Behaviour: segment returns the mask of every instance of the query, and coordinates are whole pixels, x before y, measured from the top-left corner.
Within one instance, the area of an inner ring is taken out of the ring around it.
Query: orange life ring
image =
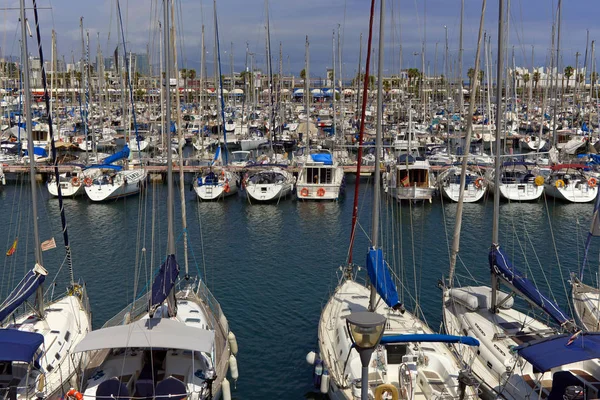
[[[224,187],[224,191],[225,193],[229,193],[230,191],[230,186],[228,182],[229,181],[225,182]]]
[[[481,189],[482,188],[484,183],[484,179],[481,177],[480,177],[475,180],[474,184],[477,189]]]
[[[598,182],[596,178],[592,177],[588,179],[588,185],[590,188],[594,188],[596,187]]]
[[[90,177],[85,177],[83,183],[84,181],[84,184],[88,187],[92,186],[93,182],[92,178]]]
[[[325,190],[324,188],[320,188],[317,190],[317,194],[319,197],[323,197],[325,194]]]
[[[66,398],[81,400],[83,400],[83,395],[78,391],[74,389],[72,389],[66,394]]]
[[[525,140],[528,144],[531,140],[530,136],[526,136]]]
[[[303,188],[300,192],[301,196],[306,197],[309,195],[309,190],[307,188]]]
[[[76,187],[80,186],[81,183],[79,178],[75,176],[75,177],[72,178],[71,183],[72,185]]]

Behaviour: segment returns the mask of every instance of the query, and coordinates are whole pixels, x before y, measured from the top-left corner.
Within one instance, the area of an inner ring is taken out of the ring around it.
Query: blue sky
[[[324,76],[332,63],[332,34],[339,24],[342,35],[343,70],[345,76],[354,76],[357,70],[360,33],[363,33],[365,48],[368,28],[369,0],[271,0],[269,5],[271,36],[274,69],[278,71],[279,42],[283,43],[284,72],[297,74],[304,66],[305,35],[309,35],[312,77]],[[434,67],[436,42],[438,47],[436,69],[440,74],[444,66],[445,26],[448,30],[450,62],[454,63],[458,50],[460,0],[387,0],[385,27],[385,74],[392,74],[400,68],[399,51],[401,43],[403,55],[402,67],[420,67],[420,57],[413,54],[421,51],[421,41],[426,40],[426,63],[432,74]],[[92,55],[96,50],[98,32],[104,56],[111,56],[118,38],[116,11],[116,0],[38,0],[38,7],[53,7],[40,11],[46,58],[50,57],[50,33],[53,28],[57,31],[59,53],[69,60],[72,52],[76,60],[81,54],[79,18],[84,16],[84,28],[90,32]],[[256,56],[256,65],[265,69],[265,0],[217,0],[222,69],[229,73],[229,54],[232,41],[235,70],[240,71],[244,66],[246,45]],[[558,0],[511,0],[509,48],[515,47],[516,64],[530,66],[532,45],[535,50],[535,66],[547,65],[550,45],[553,14],[556,10]],[[208,70],[212,69],[214,37],[212,0],[179,0],[177,22],[180,67],[199,69],[201,25],[205,25]],[[600,13],[600,2],[596,0],[564,1],[561,34],[561,65],[575,65],[575,53],[579,50],[581,66],[586,46],[586,29],[590,34],[590,40],[600,39],[600,29],[595,21]],[[125,26],[128,51],[144,52],[148,46],[158,61],[158,44],[157,21],[162,18],[162,0],[121,0],[121,10]],[[465,0],[464,45],[464,70],[473,65],[476,40],[482,0]],[[19,56],[18,10],[0,10],[0,45],[3,55]],[[487,7],[485,29],[491,35],[493,48],[497,45],[498,0],[490,0]],[[4,0],[8,7],[18,7],[18,0]],[[34,38],[29,40],[30,52],[36,50]],[[30,10],[27,14],[33,28],[33,16]],[[377,47],[376,36],[373,48]]]

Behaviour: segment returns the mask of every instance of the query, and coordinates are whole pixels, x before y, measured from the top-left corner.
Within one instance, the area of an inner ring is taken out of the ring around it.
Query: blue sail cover
[[[44,341],[44,337],[39,333],[16,330],[17,329],[0,329],[0,361],[7,362],[15,361],[28,363],[32,361],[37,350]]]
[[[42,273],[34,268],[26,274],[26,275],[13,290],[0,306],[0,322],[4,320],[7,317],[28,299],[45,280],[45,274]]]
[[[314,162],[320,162],[324,164],[325,165],[333,165],[333,162],[331,154],[323,153],[317,153],[315,154],[311,154],[311,157]]]
[[[120,151],[102,160],[103,165],[104,164],[110,164],[119,160],[128,158],[130,153],[130,149],[126,144],[123,149]]]
[[[524,274],[514,267],[508,258],[499,247],[494,246],[489,254],[489,261],[491,272],[500,277],[510,284],[523,295],[543,310],[560,325],[570,322],[570,318],[560,309],[556,303],[540,292]]]
[[[168,296],[175,284],[178,277],[180,268],[175,258],[175,255],[172,254],[167,256],[166,261],[162,264],[158,273],[155,277],[152,286],[150,307],[151,309],[161,305]]]
[[[435,343],[459,343],[471,346],[479,346],[480,342],[475,338],[468,336],[460,336],[440,334],[402,334],[400,335],[383,336],[381,340],[381,344],[398,343],[426,342]]]
[[[556,335],[551,337],[530,342],[515,348],[519,355],[532,364],[535,370],[542,372],[548,371],[556,367],[582,361],[600,358],[600,333],[582,333],[573,335],[569,334]]]
[[[367,257],[367,268],[368,274],[371,284],[375,285],[377,292],[389,307],[395,307],[401,304],[398,297],[397,289],[384,258],[382,249],[378,249],[370,248]]]

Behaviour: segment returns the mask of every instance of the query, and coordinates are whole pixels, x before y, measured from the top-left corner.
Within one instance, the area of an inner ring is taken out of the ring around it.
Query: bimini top
[[[29,362],[33,361],[34,356],[40,346],[44,341],[43,335],[33,332],[22,331],[14,329],[0,329],[0,361],[16,361],[29,363]]]
[[[87,334],[84,338],[75,348],[75,352],[82,352],[94,350],[118,348],[155,348],[188,350],[200,352],[208,352],[212,351],[214,339],[214,332],[190,326],[175,320],[164,318],[140,319],[127,325],[122,325],[95,330]]]
[[[518,354],[532,364],[535,370],[542,372],[546,372],[556,367],[586,360],[600,358],[600,333],[582,333],[574,335],[566,334],[553,336],[549,338],[537,340],[522,345],[516,348]]]

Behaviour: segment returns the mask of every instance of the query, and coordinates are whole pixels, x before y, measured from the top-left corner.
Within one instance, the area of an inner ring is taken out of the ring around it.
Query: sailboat
[[[499,243],[499,193],[501,146],[499,131],[502,122],[498,121],[496,144],[494,215],[489,261],[491,286],[479,286],[453,287],[452,267],[448,284],[443,287],[443,320],[447,334],[466,334],[477,338],[481,344],[477,349],[461,347],[454,349],[464,363],[471,366],[472,373],[481,384],[482,398],[530,399],[535,398],[562,398],[577,386],[590,398],[598,395],[594,384],[600,377],[600,367],[594,358],[598,358],[600,351],[597,337],[581,333],[572,319],[555,302],[540,291],[535,284],[513,265]],[[500,0],[497,96],[497,108],[500,120],[502,107],[503,9],[503,0]],[[521,312],[514,307],[514,294],[520,296],[530,305],[543,311],[559,328],[553,327],[533,317],[530,312]],[[509,287],[511,294],[499,290],[500,282]],[[456,239],[460,234],[460,228],[455,234],[454,258],[458,250]],[[460,227],[460,220],[457,215],[457,226]]]
[[[67,259],[71,272],[71,283],[68,291],[64,296],[46,303],[44,297],[43,284],[48,273],[43,265],[42,250],[38,230],[37,198],[35,176],[35,160],[30,165],[31,196],[35,251],[35,265],[18,284],[0,306],[0,397],[14,399],[30,399],[34,398],[55,399],[62,398],[76,382],[76,372],[82,363],[87,363],[87,356],[73,353],[74,348],[91,328],[91,316],[85,287],[75,283],[73,278],[69,242],[61,194],[59,188],[59,201]],[[27,123],[27,130],[31,131],[31,116],[30,73],[28,60],[26,26],[21,23],[25,101],[25,111]],[[47,110],[50,110],[41,43],[38,43]],[[58,169],[56,161],[56,149],[52,135],[52,117],[49,113],[49,133],[54,159],[54,172],[58,177]],[[35,292],[35,303],[20,315],[17,311],[20,306],[25,304]],[[20,19],[26,22],[24,0],[20,0]],[[40,42],[40,34],[36,8],[34,3],[37,37]],[[33,153],[34,141],[28,141],[29,151]]]
[[[468,168],[466,172],[465,191],[463,201],[468,203],[472,202],[476,202],[482,199],[486,193],[488,185],[479,170],[480,169]],[[456,167],[453,166],[448,169],[439,175],[437,179],[439,183],[441,192],[443,196],[455,202],[459,202],[459,196],[461,184],[460,170]]]
[[[351,261],[353,239],[356,227],[358,180],[355,196],[352,232],[348,263],[343,269],[343,276],[322,311],[319,322],[318,335],[319,353],[310,352],[306,361],[314,365],[319,391],[333,399],[351,399],[364,398],[383,398],[375,395],[385,390],[392,393],[392,398],[398,398],[399,392],[404,399],[460,398],[477,399],[475,388],[459,382],[459,364],[445,343],[457,341],[477,347],[477,341],[467,337],[436,335],[413,314],[405,310],[399,299],[395,283],[392,277],[382,249],[378,245],[379,227],[380,176],[378,172],[374,176],[373,217],[371,238],[372,242],[367,254],[366,264],[370,285],[364,285],[357,280],[357,271]],[[382,339],[368,359],[368,368],[363,367],[362,357],[354,348],[348,329],[346,321],[350,314],[367,310],[385,317],[386,321]],[[380,52],[378,78],[376,148],[382,149],[382,66],[384,0],[381,4],[379,47]],[[366,95],[362,102],[361,125],[359,139],[359,149],[363,144]],[[369,71],[372,31],[371,23],[366,64],[366,77]],[[357,163],[357,177],[360,176],[361,159]],[[376,165],[380,160],[380,151],[376,151]],[[371,19],[374,12],[375,0],[371,4]],[[365,91],[369,82],[365,79]]]
[[[237,342],[217,301],[202,281],[191,280],[186,270],[186,280],[180,281],[182,289],[176,290],[180,269],[175,255],[173,166],[168,152],[167,189],[167,254],[154,278],[148,293],[135,301],[105,324],[103,328],[89,333],[75,349],[79,352],[96,352],[101,355],[96,365],[91,365],[83,375],[88,377],[82,388],[84,398],[185,398],[203,400],[218,398],[231,398],[230,385],[226,377],[228,367],[234,380],[238,378],[237,360],[234,355],[237,351]],[[170,0],[164,0],[165,82],[169,82],[170,58],[169,42]],[[170,93],[166,95],[164,121],[171,121]]]

